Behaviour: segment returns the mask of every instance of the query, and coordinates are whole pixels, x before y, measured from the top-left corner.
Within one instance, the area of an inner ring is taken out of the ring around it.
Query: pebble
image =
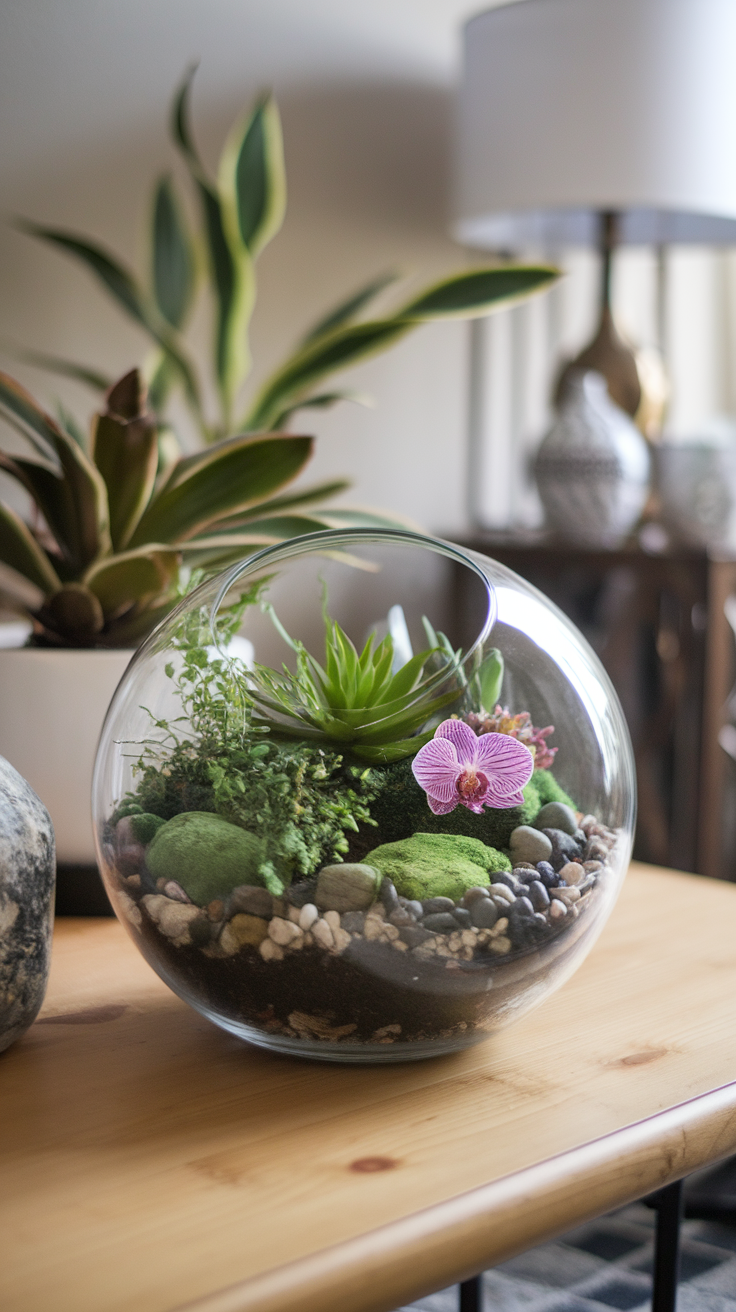
[[[475,899],[470,909],[470,917],[473,925],[479,928],[493,928],[499,917],[499,909],[494,901],[490,897]]]
[[[206,913],[210,921],[216,923],[222,921],[225,917],[225,902],[221,899],[214,899],[206,906]]]
[[[583,865],[575,862],[571,862],[563,866],[559,873],[561,878],[569,885],[578,885],[585,877],[586,873]]]
[[[588,842],[584,851],[584,858],[586,861],[591,860],[605,860],[608,854],[608,849],[602,840],[596,837],[592,837]]]
[[[399,932],[401,941],[405,943],[408,948],[416,948],[425,942],[430,941],[434,944],[434,937],[430,931],[419,925],[414,925],[402,927]]]
[[[366,918],[363,912],[347,912],[342,915],[341,920],[341,927],[348,932],[353,933],[362,933],[364,929]]]
[[[264,918],[269,919],[272,913],[272,898],[267,889],[259,886],[241,885],[234,889],[229,900],[229,908],[231,913],[240,912]]]
[[[593,873],[602,869],[602,862],[599,860],[588,860],[583,863],[586,872]]]
[[[507,937],[502,935],[490,941],[489,946],[491,951],[499,955],[505,955],[509,953],[512,945],[511,940]]]
[[[293,906],[289,906],[287,909],[287,917],[292,923],[299,924],[300,914],[299,909]]]
[[[315,941],[322,947],[326,949],[334,948],[335,944],[334,936],[331,928],[329,924],[324,918],[320,918],[311,925],[311,933]],[[368,927],[366,924],[366,932]]]
[[[416,924],[416,918],[408,908],[408,906],[403,906],[399,905],[395,910],[391,912],[388,918],[390,923],[398,927]]]
[[[455,903],[451,898],[439,896],[431,898],[422,901],[423,915],[429,915],[438,913],[451,912],[455,909]]]
[[[581,894],[579,888],[572,886],[555,890],[553,896],[557,899],[563,902],[566,906],[570,907],[581,898]]]
[[[437,933],[452,933],[458,926],[453,914],[448,911],[440,911],[425,915],[423,922],[423,926],[427,929]]]
[[[228,929],[237,941],[239,946],[248,945],[258,947],[268,934],[268,924],[265,919],[244,913],[237,913],[229,922]]]
[[[518,881],[513,875],[513,873],[503,872],[494,872],[493,877],[494,883],[504,885],[513,891],[515,891]]]
[[[530,862],[517,862],[512,871],[512,876],[525,882],[528,878],[530,873],[536,871],[536,866]]]
[[[348,947],[351,942],[351,934],[339,926],[333,930],[333,935],[335,942],[335,947],[338,953],[342,952]]]
[[[421,919],[423,915],[423,909],[421,901],[415,900],[408,900],[406,903],[406,909],[410,911],[415,916],[417,920]]]
[[[130,924],[138,929],[142,923],[142,915],[140,909],[136,903],[127,893],[121,891],[117,893],[117,903],[120,909]]]
[[[283,960],[284,955],[283,948],[276,943],[272,938],[268,937],[259,945],[259,951],[262,958],[266,961],[278,961]]]
[[[393,883],[390,878],[384,877],[380,885],[379,897],[387,914],[389,914],[395,910],[399,904],[397,891]]]
[[[177,882],[173,880],[169,880],[164,884],[163,891],[166,896],[173,900],[184,903],[191,903],[191,900],[181,885]]]
[[[164,935],[172,940],[176,946],[184,946],[191,943],[190,924],[199,917],[204,918],[200,908],[190,903],[186,904],[174,901],[162,894],[146,894],[141,900],[141,904]]]
[[[365,938],[369,940],[374,940],[382,938],[384,929],[389,926],[379,918],[375,916],[366,916],[363,933]]]
[[[472,923],[470,912],[467,909],[457,906],[453,910],[452,915],[461,928],[469,928]]]
[[[523,861],[535,864],[540,861],[547,860],[552,852],[552,844],[548,837],[536,829],[530,826],[519,826],[511,832],[509,843],[513,864]]]
[[[515,900],[512,910],[518,915],[523,913],[529,916],[533,916],[535,909],[530,899],[524,895]]]
[[[325,912],[323,919],[329,926],[333,933],[340,928],[340,916],[338,912],[333,910],[329,910]]]
[[[315,891],[315,885],[313,881],[300,881],[295,884],[292,884],[287,891],[287,895],[289,900],[292,905],[300,908],[309,903],[313,903]]]
[[[324,867],[318,874],[314,902],[322,911],[329,910],[342,912],[367,909],[375,899],[379,875],[372,866],[364,864],[342,863]]]
[[[515,893],[505,884],[499,883],[495,883],[490,886],[489,893],[496,899],[501,899],[510,905],[515,899]]]
[[[548,888],[556,887],[559,881],[559,879],[552,866],[548,861],[541,861],[536,865],[537,876],[545,885]]]
[[[552,828],[562,831],[573,836],[578,828],[577,818],[573,810],[565,804],[558,802],[551,802],[543,806],[535,819],[534,826],[542,831]]]
[[[549,828],[543,831],[545,837],[549,840],[551,849],[550,860],[553,867],[558,873],[562,867],[574,858],[580,855],[580,847],[574,837],[557,828]]]
[[[489,888],[478,886],[466,890],[462,900],[462,905],[468,908],[470,908],[474,902],[480,899],[488,900],[489,894]]]
[[[550,903],[550,899],[548,891],[542,882],[538,880],[532,880],[529,886],[529,895],[531,904],[536,912],[541,912],[549,907]]]
[[[558,921],[566,917],[568,908],[564,902],[553,895],[550,905],[549,915],[551,921]]]
[[[298,926],[289,920],[278,917],[273,917],[268,926],[268,935],[275,943],[281,946],[291,945],[296,939],[302,937],[302,932]]]
[[[319,917],[319,913],[317,907],[312,903],[305,903],[300,909],[298,923],[301,930],[307,932]]]

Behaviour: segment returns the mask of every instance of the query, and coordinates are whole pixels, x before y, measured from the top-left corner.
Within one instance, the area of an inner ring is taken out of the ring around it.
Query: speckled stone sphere
[[[55,847],[53,827],[47,810],[25,780],[4,758],[0,757],[0,1052],[8,1047],[30,1027],[40,1008],[44,997],[49,971],[55,877]]]

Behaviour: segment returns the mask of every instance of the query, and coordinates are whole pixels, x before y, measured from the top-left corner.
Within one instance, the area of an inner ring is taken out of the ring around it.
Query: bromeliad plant
[[[27,439],[33,451],[32,460],[0,451],[0,468],[27,492],[33,510],[28,522],[0,500],[0,562],[12,571],[3,602],[31,616],[35,643],[72,647],[134,647],[180,598],[186,578],[220,570],[259,545],[340,523],[306,512],[309,503],[346,486],[340,483],[289,494],[283,488],[302,471],[312,452],[313,438],[288,434],[241,435],[184,458],[168,455],[155,418],[145,410],[145,389],[136,370],[109,389],[106,410],[95,417],[89,443],[47,414],[16,381],[0,373],[0,414]],[[28,584],[32,584],[36,601],[28,600]]]
[[[248,332],[256,297],[255,260],[280,229],[285,213],[286,185],[279,114],[272,96],[264,96],[234,126],[226,142],[215,178],[210,178],[197,150],[190,126],[189,102],[194,69],[188,72],[174,99],[171,121],[173,140],[186,165],[200,215],[199,229],[194,233],[168,176],[157,182],[152,209],[150,272],[143,280],[97,243],[75,233],[23,222],[22,229],[77,258],[94,274],[119,307],[143,329],[154,346],[145,367],[152,410],[162,419],[173,392],[182,391],[200,436],[207,443],[245,432],[283,429],[297,409],[328,407],[341,400],[360,398],[327,382],[334,373],[389,347],[421,323],[439,319],[477,317],[549,285],[558,274],[547,266],[505,266],[465,272],[424,289],[377,319],[360,317],[395,276],[376,277],[320,318],[292,354],[267,379],[246,405],[242,393],[251,365]],[[206,281],[214,309],[211,383],[206,389],[184,335],[201,281]],[[110,384],[97,369],[24,351],[28,361],[104,390]],[[219,403],[217,416],[206,414],[202,399],[205,389],[216,393]]]
[[[295,673],[284,666],[282,671],[256,664],[249,677],[249,693],[258,711],[273,731],[289,734],[298,731],[299,737],[349,749],[354,758],[370,763],[389,763],[414,754],[433,734],[416,732],[462,694],[461,653],[453,653],[443,634],[437,645],[413,656],[396,671],[394,645],[390,633],[378,643],[372,633],[360,654],[338,623],[325,612],[325,663],[323,667],[298,640],[290,638],[269,603],[263,607],[295,655]]]

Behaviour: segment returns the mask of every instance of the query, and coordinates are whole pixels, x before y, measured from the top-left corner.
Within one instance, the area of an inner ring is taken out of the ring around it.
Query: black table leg
[[[459,1284],[459,1312],[482,1312],[482,1277],[479,1275]]]
[[[660,1191],[656,1197],[657,1217],[652,1305],[652,1312],[675,1312],[679,1266],[680,1225],[682,1213],[683,1181],[680,1180]]]

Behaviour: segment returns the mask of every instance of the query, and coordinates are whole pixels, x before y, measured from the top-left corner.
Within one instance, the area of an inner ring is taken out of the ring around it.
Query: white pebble
[[[299,920],[298,918],[299,927],[305,932],[310,930],[315,921],[319,919],[319,913],[317,907],[311,903],[306,903],[299,912]]]
[[[499,898],[503,899],[508,904],[515,902],[515,894],[505,884],[495,883],[490,886],[490,892],[494,899]]]
[[[298,925],[300,920],[300,909],[296,907],[290,906],[288,910],[288,915],[289,921]]]
[[[491,941],[489,945],[491,950],[496,954],[503,955],[507,954],[511,948],[511,943],[508,937],[500,936]]]
[[[315,941],[322,947],[326,949],[332,949],[335,945],[335,940],[331,928],[324,918],[320,918],[311,926],[311,933]]]
[[[290,921],[275,916],[269,923],[268,932],[272,941],[281,946],[286,946],[292,944],[295,939],[301,937],[301,931],[297,925]]]
[[[550,903],[549,913],[550,919],[554,921],[564,919],[567,914],[567,906],[559,899],[553,896]]]
[[[270,938],[266,938],[261,943],[259,947],[260,954],[265,961],[275,961],[282,960],[284,956],[283,948]]]
[[[335,946],[338,953],[344,951],[351,941],[351,937],[350,933],[339,927],[333,931]]]
[[[334,910],[329,910],[323,913],[323,918],[333,932],[333,933],[340,928],[340,913]]]

